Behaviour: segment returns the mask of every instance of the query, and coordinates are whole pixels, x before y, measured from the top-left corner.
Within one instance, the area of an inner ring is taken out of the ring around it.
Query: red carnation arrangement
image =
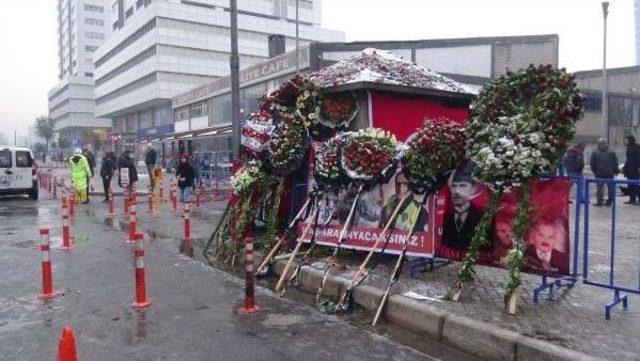
[[[274,127],[272,118],[270,114],[265,112],[251,114],[243,128],[241,134],[241,144],[245,147],[248,154],[255,157],[263,157],[268,149],[271,135]]]
[[[278,88],[261,99],[260,106],[261,111],[270,111],[275,109],[281,112],[292,112],[296,109],[297,99],[301,89],[304,85],[306,81],[304,77],[297,75],[283,84]]]
[[[466,146],[466,138],[463,127],[455,121],[450,119],[441,117],[434,120],[426,118],[420,129],[407,140],[408,149],[403,156],[402,161],[403,171],[407,178],[410,188],[417,193],[421,193],[434,191],[438,188],[438,184],[463,160]]]
[[[321,118],[318,120],[323,124],[332,128],[347,126],[353,119],[357,113],[357,103],[352,94],[344,92],[346,93],[338,93],[326,94],[321,105]]]
[[[377,179],[381,179],[388,175],[390,169],[394,167],[398,152],[397,142],[395,136],[387,131],[376,128],[367,128],[354,132],[345,134],[344,143],[342,150],[342,166],[346,175],[355,180],[360,180],[369,181]]]

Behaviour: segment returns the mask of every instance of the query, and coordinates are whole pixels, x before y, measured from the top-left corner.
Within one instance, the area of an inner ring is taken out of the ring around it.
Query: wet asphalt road
[[[0,197],[0,360],[55,360],[58,339],[64,325],[70,325],[74,329],[79,360],[182,360],[391,360],[470,359],[455,353],[437,351],[430,356],[358,328],[337,317],[325,315],[300,302],[274,297],[270,291],[260,288],[256,291],[261,313],[256,316],[236,316],[233,311],[239,306],[244,291],[242,280],[180,255],[173,239],[153,239],[145,241],[148,295],[154,304],[147,309],[135,310],[130,307],[133,297],[133,267],[132,246],[125,245],[126,232],[105,221],[103,204],[78,205],[71,229],[76,241],[71,252],[60,251],[60,217],[58,204],[46,195],[36,203],[20,197]],[[40,291],[40,252],[36,248],[39,228],[42,224],[51,227],[54,288],[61,294],[51,302],[40,301],[37,296]]]

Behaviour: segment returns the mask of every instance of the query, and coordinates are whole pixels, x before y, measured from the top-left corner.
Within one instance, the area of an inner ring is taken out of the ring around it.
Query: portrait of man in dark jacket
[[[474,231],[482,216],[482,210],[478,209],[472,205],[471,200],[475,198],[478,194],[478,185],[473,176],[473,172],[475,168],[475,164],[468,159],[458,166],[449,179],[448,184],[451,194],[451,199],[453,206],[453,210],[444,213],[442,243],[447,246],[459,249],[466,249],[470,243]]]

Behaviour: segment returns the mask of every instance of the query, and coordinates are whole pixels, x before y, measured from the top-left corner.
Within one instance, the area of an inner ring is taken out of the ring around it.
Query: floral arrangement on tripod
[[[501,283],[507,303],[507,313],[515,313],[515,291],[521,283],[520,270],[523,265],[526,246],[524,240],[527,231],[530,210],[528,184],[531,179],[538,178],[553,171],[557,167],[583,113],[582,105],[584,97],[578,90],[573,76],[562,69],[556,69],[548,65],[536,67],[532,65],[527,68],[501,76],[483,89],[472,106],[472,113],[466,129],[468,139],[467,157],[477,164],[475,176],[481,181],[488,185],[492,192],[487,208],[477,227],[450,296],[458,294],[463,284],[471,282],[475,273],[474,268],[479,249],[486,244],[491,225],[501,195],[505,192],[518,192],[518,204],[511,228],[514,246],[503,260],[508,268],[507,279]]]

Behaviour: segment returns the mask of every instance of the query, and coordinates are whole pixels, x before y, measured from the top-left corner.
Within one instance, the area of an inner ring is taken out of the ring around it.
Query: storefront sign
[[[138,140],[143,140],[152,137],[157,137],[162,136],[166,134],[174,132],[174,124],[167,124],[158,126],[142,129],[137,130],[137,136]]]
[[[289,52],[241,70],[239,76],[241,86],[247,86],[253,83],[264,81],[290,73],[294,72],[296,68],[296,56],[295,52]],[[217,79],[212,82],[179,95],[173,98],[172,105],[174,109],[194,102],[210,98],[216,95],[229,92],[231,85],[229,76]],[[300,47],[299,56],[299,67],[303,69],[310,66],[310,46]]]

